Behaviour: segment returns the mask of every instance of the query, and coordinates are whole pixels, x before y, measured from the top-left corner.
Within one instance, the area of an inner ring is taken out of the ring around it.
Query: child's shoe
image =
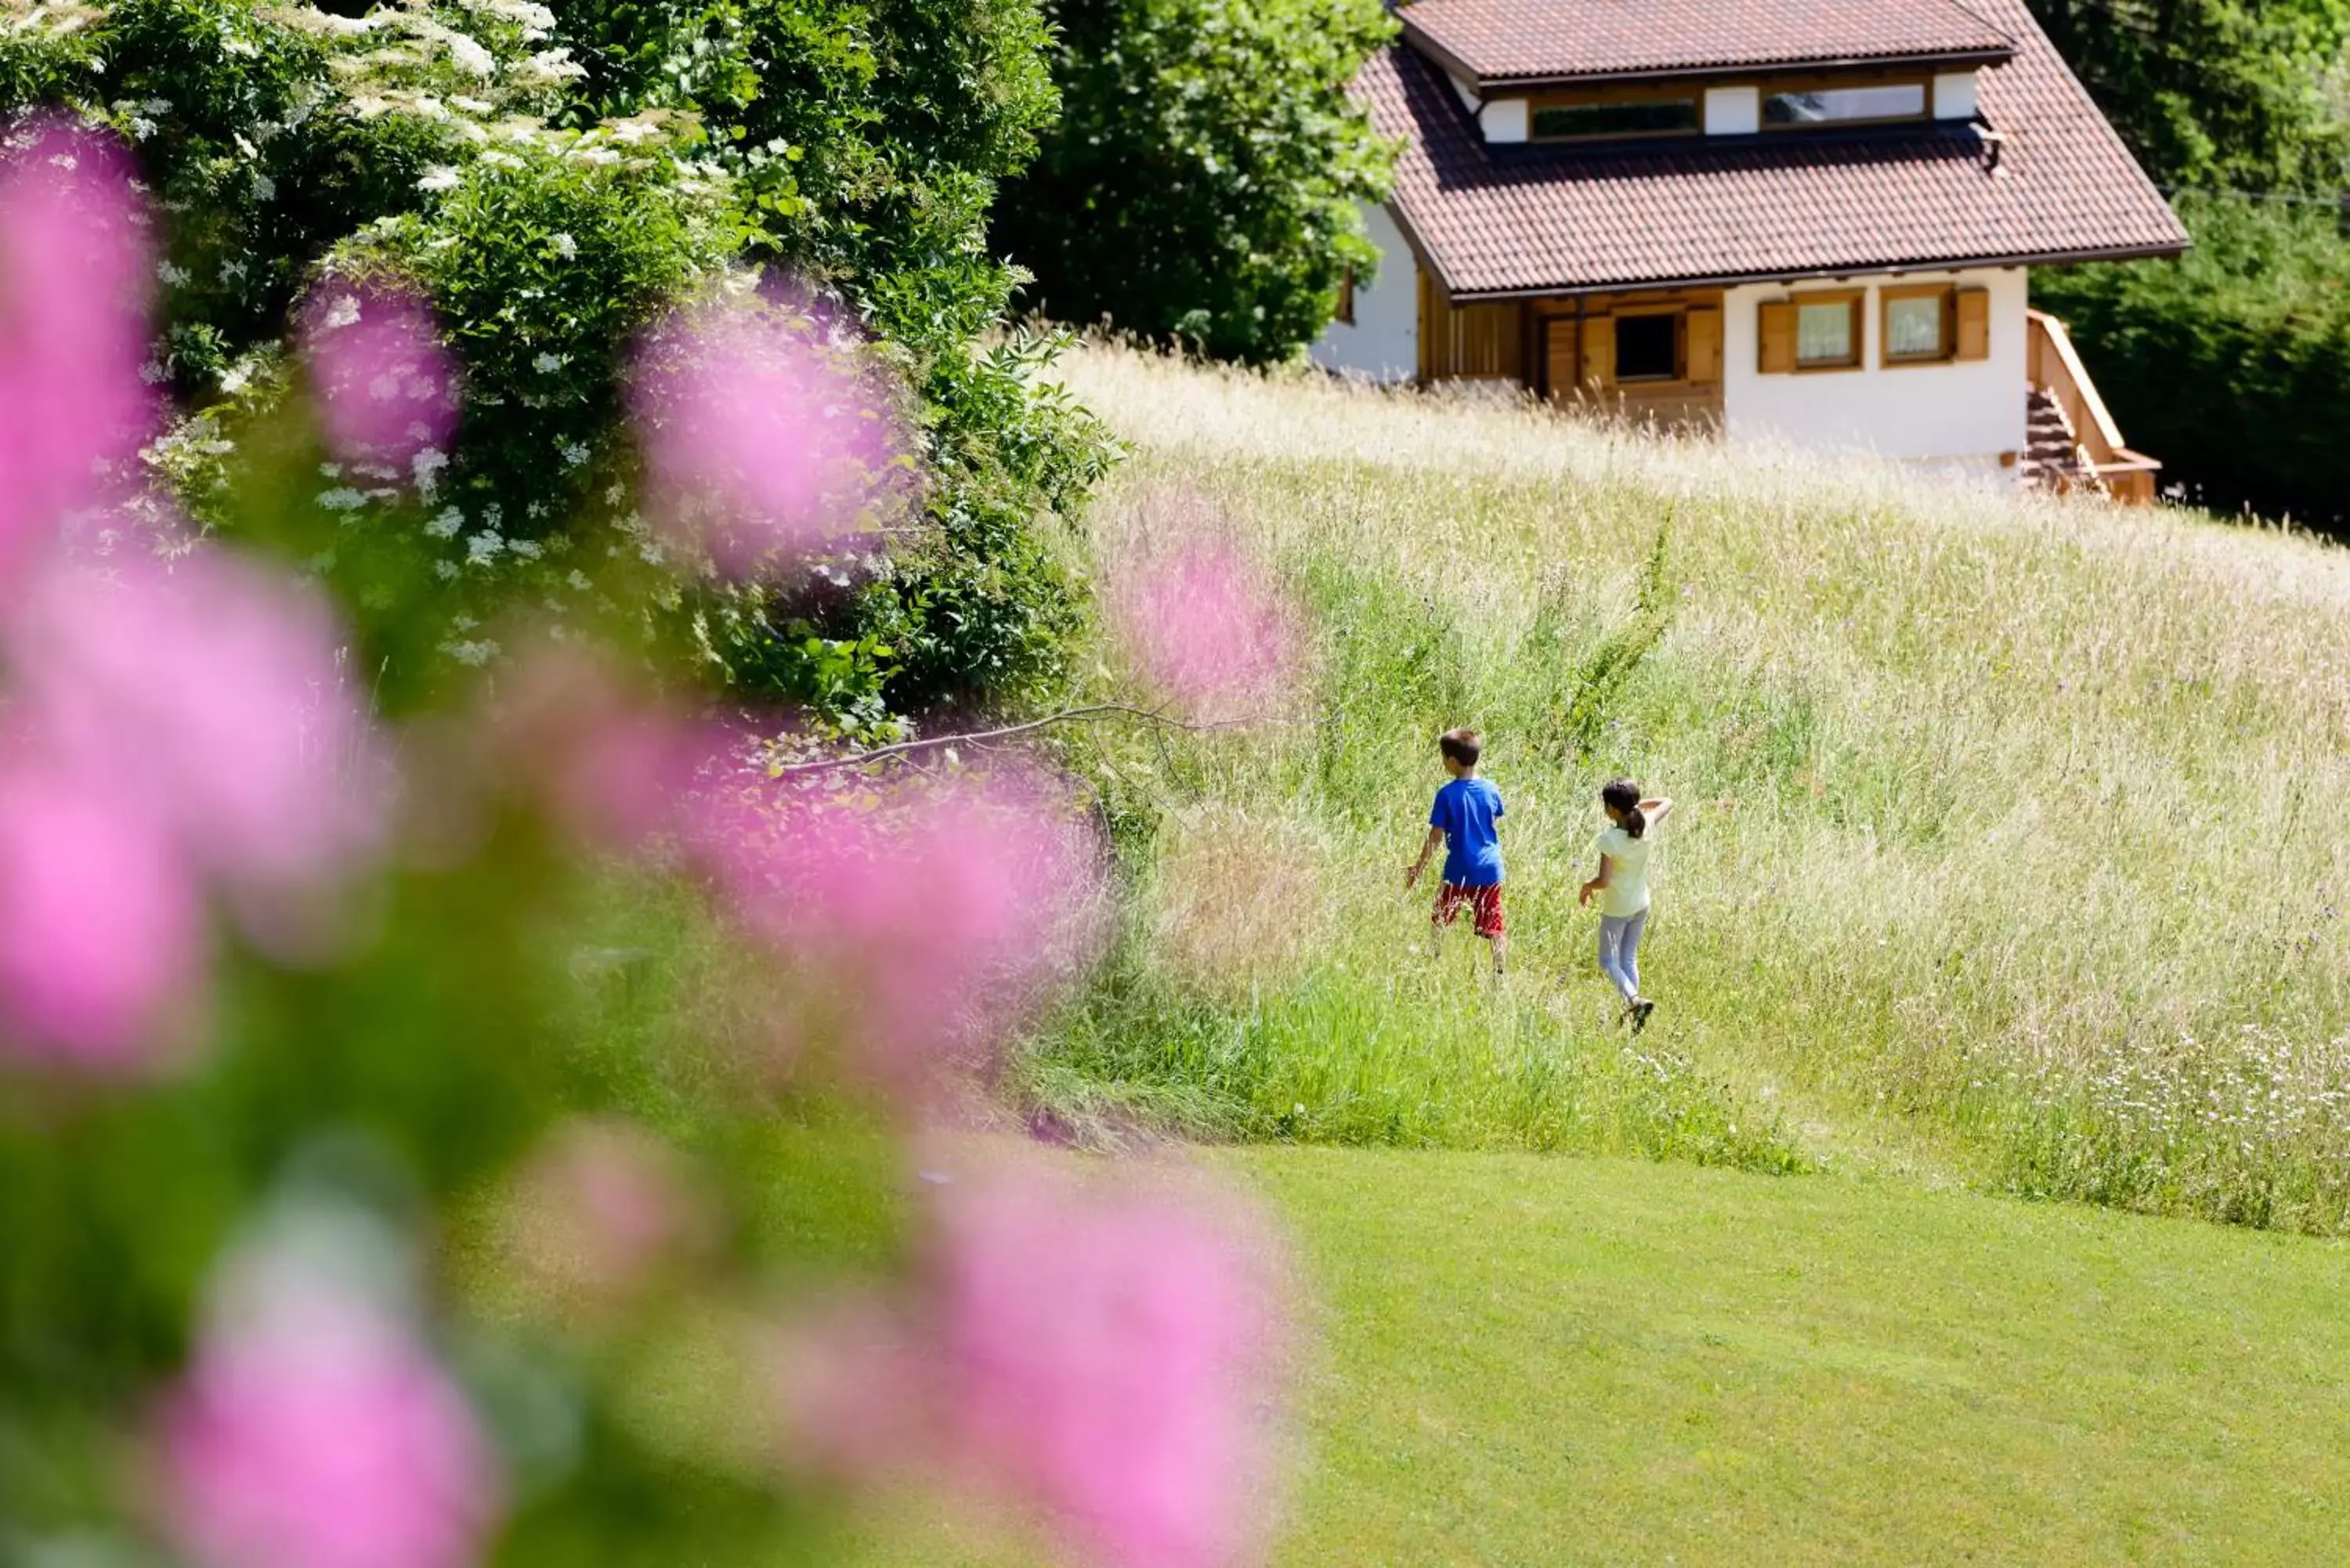
[[[1632,1003],[1629,1010],[1632,1033],[1637,1036],[1644,1031],[1656,1004],[1650,1000],[1640,999]]]

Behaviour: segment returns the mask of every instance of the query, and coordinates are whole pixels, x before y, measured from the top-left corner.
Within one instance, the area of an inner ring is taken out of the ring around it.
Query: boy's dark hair
[[[1478,763],[1482,751],[1482,739],[1477,732],[1464,728],[1456,728],[1443,733],[1439,739],[1441,754],[1465,767],[1472,767]]]
[[[1629,837],[1636,840],[1644,837],[1646,819],[1639,807],[1641,797],[1638,784],[1627,778],[1620,778],[1604,785],[1601,794],[1603,804],[1617,810],[1621,815],[1621,824]]]

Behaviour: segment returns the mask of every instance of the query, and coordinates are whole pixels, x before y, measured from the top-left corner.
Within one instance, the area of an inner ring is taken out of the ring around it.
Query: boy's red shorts
[[[1445,883],[1438,893],[1432,916],[1433,923],[1440,927],[1453,924],[1463,904],[1469,906],[1473,914],[1473,929],[1479,937],[1492,939],[1504,935],[1504,920],[1501,884],[1472,886]]]

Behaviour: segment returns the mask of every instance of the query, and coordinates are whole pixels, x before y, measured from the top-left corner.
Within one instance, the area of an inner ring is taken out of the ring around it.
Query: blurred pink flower
[[[908,789],[880,802],[734,792],[698,815],[692,836],[735,914],[792,961],[795,972],[827,991],[856,1064],[899,1090],[920,1086],[950,1050],[1015,1018],[1097,950],[1104,915],[1098,847],[1066,800],[1038,781],[1001,778]]]
[[[174,1544],[202,1568],[463,1568],[478,1561],[501,1505],[501,1484],[492,1451],[463,1397],[402,1321],[349,1290],[315,1281],[281,1281],[243,1317],[219,1324],[199,1345],[193,1363],[162,1412],[159,1438],[165,1521]]]
[[[963,1462],[1056,1511],[1114,1568],[1215,1568],[1239,1560],[1252,1536],[1249,1495],[1262,1465],[1258,1425],[1276,1318],[1265,1256],[1248,1228],[1167,1195],[1115,1195],[1029,1176],[951,1191],[942,1210],[941,1305],[948,1432]]]
[[[791,319],[776,306],[705,306],[676,314],[647,339],[638,359],[631,409],[646,466],[648,510],[672,543],[706,553],[721,571],[735,576],[826,550],[849,537],[905,489],[911,474],[880,379],[855,346],[830,342],[814,324]]]
[[[366,720],[338,666],[339,628],[319,594],[220,551],[204,549],[169,566],[138,560],[107,575],[78,569],[47,573],[4,633],[26,729],[42,750],[139,818],[163,830],[181,856],[224,890],[257,940],[293,943],[313,901],[376,847],[384,825],[388,774]]]
[[[137,813],[125,811],[83,782],[21,762],[0,780],[0,1056],[101,1073],[154,1066],[172,1039],[174,1017],[202,982],[203,936],[200,893],[169,843]]]
[[[0,172],[0,605],[12,584],[54,539],[63,515],[102,500],[111,480],[109,466],[133,457],[152,422],[153,401],[140,375],[147,349],[146,305],[152,283],[144,213],[130,189],[126,158],[113,140],[59,119],[36,119],[8,137],[9,154]]]
[[[457,367],[441,341],[430,307],[417,294],[394,283],[330,280],[309,297],[301,314],[301,339],[328,446],[338,460],[355,464],[386,466],[410,473],[421,489],[431,491],[433,469],[421,454],[444,452],[455,430],[459,406]]]
[[[726,740],[675,716],[598,653],[574,643],[545,642],[528,648],[510,663],[483,717],[482,744],[498,778],[525,782],[571,838],[598,849],[629,850],[674,824],[678,802],[704,762],[726,747]]]
[[[1102,603],[1109,626],[1148,684],[1178,706],[1195,711],[1271,698],[1295,676],[1301,639],[1295,609],[1232,545],[1211,537],[1138,555],[1120,564],[1105,586]]]
[[[598,1309],[621,1302],[639,1288],[663,1262],[706,1239],[709,1222],[674,1152],[639,1127],[623,1121],[580,1121],[561,1127],[523,1168],[506,1210],[508,1247],[544,1293],[563,1303]]]

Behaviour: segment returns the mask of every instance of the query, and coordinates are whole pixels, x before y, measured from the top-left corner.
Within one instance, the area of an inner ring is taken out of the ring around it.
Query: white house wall
[[[1956,460],[1967,467],[1999,468],[2002,453],[2020,453],[2025,442],[2027,274],[2022,267],[1868,276],[1795,286],[1771,285],[1734,286],[1725,291],[1723,312],[1723,420],[1730,438],[1776,436],[1811,445],[1861,449],[1892,458]],[[1983,360],[1887,367],[1879,364],[1882,286],[1934,282],[1984,287],[1989,295],[1990,355]],[[1863,365],[1855,369],[1764,374],[1759,369],[1759,306],[1801,295],[1807,288],[1866,288]]]
[[[1416,257],[1389,212],[1382,205],[1365,209],[1366,234],[1381,254],[1376,275],[1367,282],[1358,281],[1354,295],[1354,325],[1332,322],[1309,350],[1314,362],[1329,369],[1386,380],[1409,380],[1418,370],[1418,275]]]

